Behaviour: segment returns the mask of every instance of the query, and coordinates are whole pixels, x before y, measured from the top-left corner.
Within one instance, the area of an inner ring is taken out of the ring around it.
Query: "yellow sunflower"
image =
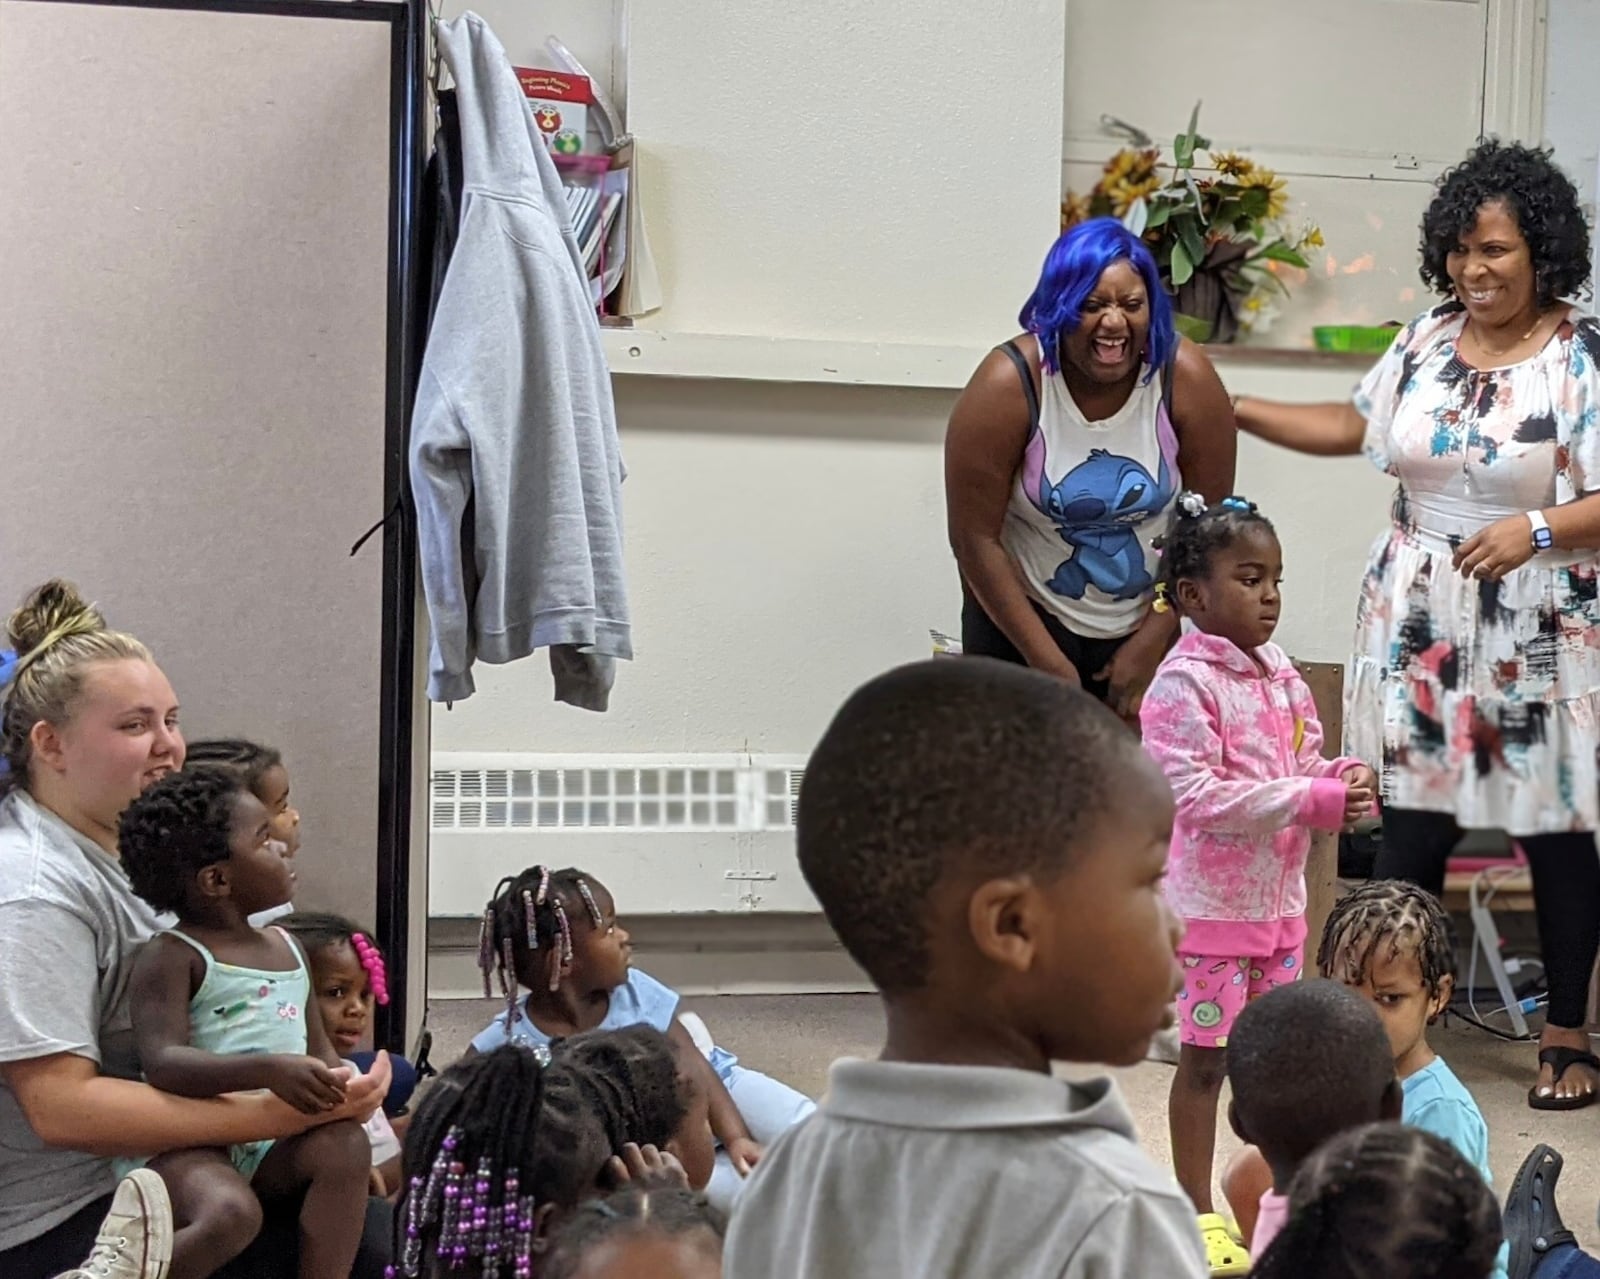
[[[1061,203],[1061,229],[1065,230],[1081,222],[1088,220],[1091,215],[1088,199],[1069,191]]]
[[[1243,189],[1258,188],[1267,191],[1268,201],[1266,215],[1268,219],[1278,219],[1287,211],[1288,201],[1286,182],[1272,171],[1265,169],[1257,169],[1249,173],[1236,176],[1238,183]]]
[[[1211,161],[1218,172],[1226,176],[1243,178],[1256,173],[1255,163],[1247,157],[1234,152],[1211,153]]]
[[[1126,148],[1117,152],[1106,165],[1103,174],[1095,189],[1095,195],[1108,201],[1117,217],[1124,215],[1137,200],[1147,197],[1160,189],[1163,183],[1157,171],[1160,155],[1159,150]]]

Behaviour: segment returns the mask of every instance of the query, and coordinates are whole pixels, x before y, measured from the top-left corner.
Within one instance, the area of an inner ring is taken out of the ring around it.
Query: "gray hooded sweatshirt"
[[[457,701],[472,695],[472,661],[506,663],[548,647],[558,700],[593,710],[606,709],[616,659],[633,657],[624,579],[620,493],[623,473],[611,387],[595,314],[560,180],[537,134],[521,88],[501,43],[477,15],[470,13],[436,27],[440,50],[458,89],[464,180],[459,232],[430,332],[413,417],[409,462],[417,513],[422,576],[431,629],[428,694],[433,701]]]

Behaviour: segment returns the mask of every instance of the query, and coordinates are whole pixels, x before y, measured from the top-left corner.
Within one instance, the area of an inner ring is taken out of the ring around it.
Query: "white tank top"
[[[1161,374],[1136,384],[1126,403],[1111,417],[1091,423],[1083,416],[1059,371],[1043,377],[1036,424],[1030,430],[1003,526],[1002,543],[1020,569],[1028,594],[1070,631],[1089,638],[1118,638],[1134,631],[1150,607],[1159,560],[1152,544],[1166,532],[1181,484],[1177,440],[1163,399]]]

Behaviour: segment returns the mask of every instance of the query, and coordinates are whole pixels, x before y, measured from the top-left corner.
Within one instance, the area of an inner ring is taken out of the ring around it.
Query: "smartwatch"
[[[1542,511],[1536,510],[1527,513],[1532,529],[1532,545],[1536,551],[1545,551],[1553,548],[1553,534]]]

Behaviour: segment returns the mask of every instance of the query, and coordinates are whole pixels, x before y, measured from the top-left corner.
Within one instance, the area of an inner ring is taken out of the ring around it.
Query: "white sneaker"
[[[172,1253],[172,1215],[169,1195],[159,1175],[147,1169],[137,1169],[124,1178],[117,1187],[110,1210],[103,1221],[93,1251],[82,1266],[59,1275],[55,1279],[167,1279]]]

